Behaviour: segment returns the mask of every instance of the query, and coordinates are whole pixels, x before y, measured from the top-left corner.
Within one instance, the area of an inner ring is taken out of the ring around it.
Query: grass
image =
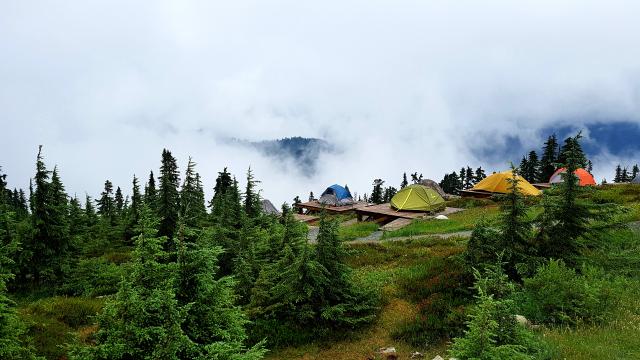
[[[476,223],[483,217],[491,221],[497,218],[499,211],[498,205],[481,208],[472,208],[456,213],[450,215],[448,220],[438,220],[434,219],[422,220],[417,220],[405,227],[394,231],[386,232],[382,238],[404,237],[433,234],[450,233],[472,230]]]
[[[18,310],[21,318],[27,324],[28,334],[32,339],[39,355],[43,356],[48,359],[66,359],[66,345],[76,343],[76,335],[81,341],[85,341],[96,329],[94,323],[96,314],[101,311],[104,304],[104,299],[77,297],[50,297],[27,303],[20,301]]]
[[[377,230],[378,230],[379,226],[376,222],[360,222],[349,225],[339,227],[339,236],[342,241],[349,241],[368,236]]]

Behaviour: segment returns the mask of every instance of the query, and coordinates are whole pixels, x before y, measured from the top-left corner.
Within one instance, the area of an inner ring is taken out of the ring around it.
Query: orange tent
[[[587,171],[585,169],[579,168],[573,173],[578,177],[580,186],[585,186],[596,185],[596,182],[593,176]],[[561,174],[566,173],[566,168],[560,168],[550,177],[549,183],[554,184],[564,182]]]

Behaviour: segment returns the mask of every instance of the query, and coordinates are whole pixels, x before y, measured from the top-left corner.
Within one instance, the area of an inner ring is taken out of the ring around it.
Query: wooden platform
[[[532,185],[538,189],[541,190],[543,190],[551,188],[551,184],[549,183],[533,183]]]
[[[295,213],[297,214],[294,214],[294,218],[299,221],[306,223],[310,223],[315,221],[319,219],[319,217],[310,215],[299,214]]]
[[[467,189],[469,190],[461,190],[459,191],[459,195],[463,197],[486,198],[488,198],[495,195],[501,195],[503,194],[485,191],[475,190]]]
[[[350,205],[338,206],[329,206],[322,204],[315,200],[314,201],[297,204],[294,204],[294,207],[299,208],[306,209],[308,213],[320,212],[324,210],[328,213],[332,213],[337,214],[345,213],[353,211],[361,207],[367,206],[368,204],[363,202],[355,203]]]
[[[355,211],[357,215],[359,221],[362,221],[365,216],[372,218],[375,221],[381,222],[380,220],[384,221],[385,219],[392,220],[400,218],[407,219],[412,219],[423,218],[429,215],[425,212],[399,211],[392,208],[388,202],[384,204],[372,205],[357,208]]]

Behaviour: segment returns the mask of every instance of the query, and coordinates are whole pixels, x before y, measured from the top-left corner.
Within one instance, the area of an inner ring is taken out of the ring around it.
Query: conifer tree
[[[138,178],[134,174],[132,182],[132,189],[131,204],[128,210],[128,214],[127,221],[124,231],[124,236],[126,240],[132,239],[135,234],[135,229],[139,226],[140,216],[143,200],[142,194],[140,192],[140,187]]]
[[[383,203],[385,203],[390,202],[393,197],[397,193],[397,189],[395,187],[389,186],[391,187],[387,187],[384,189],[383,198]]]
[[[157,195],[157,214],[160,220],[158,232],[159,236],[167,236],[169,240],[166,246],[173,247],[172,239],[175,232],[178,218],[179,208],[179,175],[177,162],[168,149],[163,149],[162,158],[160,171],[159,184]]]
[[[630,181],[630,180],[627,168],[625,167],[624,167],[621,174],[621,182],[625,183]]]
[[[483,167],[479,167],[475,170],[474,177],[474,184],[476,184],[485,178],[486,178],[486,176],[485,171],[481,168]]]
[[[309,195],[308,201],[310,202],[315,200],[315,198],[312,190]]]
[[[407,186],[408,186],[408,184],[407,175],[405,171],[403,174],[403,178],[401,183],[400,185],[400,189],[402,189]]]
[[[559,152],[558,158],[557,162],[563,164],[568,162],[569,153],[572,153],[576,160],[577,168],[583,168],[587,167],[587,159],[585,154],[579,142],[576,142],[575,137],[568,137],[565,141]]]
[[[419,176],[417,172],[411,174],[411,176],[413,184],[418,184],[423,178],[423,174],[419,174]]]
[[[640,169],[638,165],[636,164],[635,164],[632,169],[632,171],[631,175],[630,180],[632,180],[636,178],[640,172]]]
[[[586,170],[591,174],[593,170],[593,164],[591,160],[588,160],[587,162],[587,166]]]
[[[543,182],[548,182],[550,178],[556,170],[556,164],[558,161],[558,146],[557,139],[555,134],[552,134],[547,140],[544,145],[542,156],[540,160],[539,175],[538,181]]]
[[[297,196],[293,199],[293,206],[295,210],[298,214],[302,214],[303,208],[296,206],[302,203],[300,198],[301,197]]]
[[[195,227],[202,223],[206,215],[206,211],[204,205],[204,199],[199,176],[195,171],[195,164],[189,157],[189,160],[182,187],[180,194],[180,215],[187,227]]]
[[[69,200],[69,234],[74,237],[80,235],[86,234],[86,225],[84,219],[84,212],[81,207],[80,202],[76,196],[75,196]]]
[[[149,177],[148,181],[145,187],[144,196],[144,201],[147,205],[152,211],[157,212],[157,193],[153,171],[151,171]]]
[[[118,186],[116,190],[114,199],[115,211],[117,217],[121,217],[122,215],[123,210],[124,206],[124,198],[120,187]]]
[[[471,168],[467,166],[465,173],[465,176],[464,189],[470,189],[473,185],[473,172]]]
[[[90,196],[86,193],[85,202],[84,217],[86,225],[90,228],[91,227],[95,226],[98,222],[98,218],[95,209],[93,205],[93,201]]]
[[[97,201],[98,209],[97,213],[100,215],[103,221],[112,226],[114,226],[116,222],[116,209],[115,202],[113,196],[113,187],[112,182],[106,179],[103,192],[101,194],[101,198]]]
[[[96,335],[96,346],[77,349],[71,356],[77,359],[179,359],[182,353],[194,346],[182,328],[188,307],[179,305],[175,295],[176,263],[166,262],[166,254],[163,250],[163,243],[167,241],[167,237],[157,237],[157,222],[146,204],[142,209],[141,222],[138,230],[139,234],[135,239],[136,247],[133,253],[131,267],[122,281],[118,293],[106,303],[103,313],[98,316],[99,329]]]
[[[614,182],[614,183],[618,183],[622,182],[622,169],[620,164],[618,164],[615,171]]]
[[[244,198],[244,209],[246,214],[250,219],[257,218],[262,212],[259,192],[255,189],[259,181],[255,180],[254,176],[250,167],[248,168],[247,175],[247,184],[245,189]]]
[[[373,183],[373,189],[371,194],[370,201],[371,202],[375,204],[379,204],[383,203],[384,199],[383,189],[382,187],[384,183],[384,181],[380,179],[375,179]]]

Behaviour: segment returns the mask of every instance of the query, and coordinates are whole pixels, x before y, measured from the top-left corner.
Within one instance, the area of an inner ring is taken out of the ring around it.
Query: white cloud
[[[52,2],[6,1],[0,4],[0,123],[4,148],[0,161],[13,186],[27,186],[38,144],[44,144],[47,163],[58,164],[69,192],[97,194],[106,177],[127,189],[134,172],[145,179],[150,168],[157,168],[162,147],[170,147],[184,168],[188,154],[193,156],[210,188],[217,171],[227,164],[239,177],[251,163],[263,184],[264,194],[278,203],[334,182],[348,183],[355,192],[369,192],[372,178],[382,177],[396,185],[403,171],[418,171],[435,178],[464,164],[480,165],[470,149],[500,140],[502,135],[519,135],[526,145],[539,147],[538,129],[560,122],[592,118],[640,121],[640,48],[636,45],[640,24],[637,20],[640,4],[633,1],[491,1],[487,2],[363,1],[342,2],[256,1],[66,1]],[[257,140],[299,135],[321,137],[345,147],[343,155],[326,155],[317,176],[310,179],[299,177],[253,152],[223,146],[215,140],[227,136]],[[595,166],[598,173],[608,171],[610,158]],[[506,164],[484,164],[490,168]]]

